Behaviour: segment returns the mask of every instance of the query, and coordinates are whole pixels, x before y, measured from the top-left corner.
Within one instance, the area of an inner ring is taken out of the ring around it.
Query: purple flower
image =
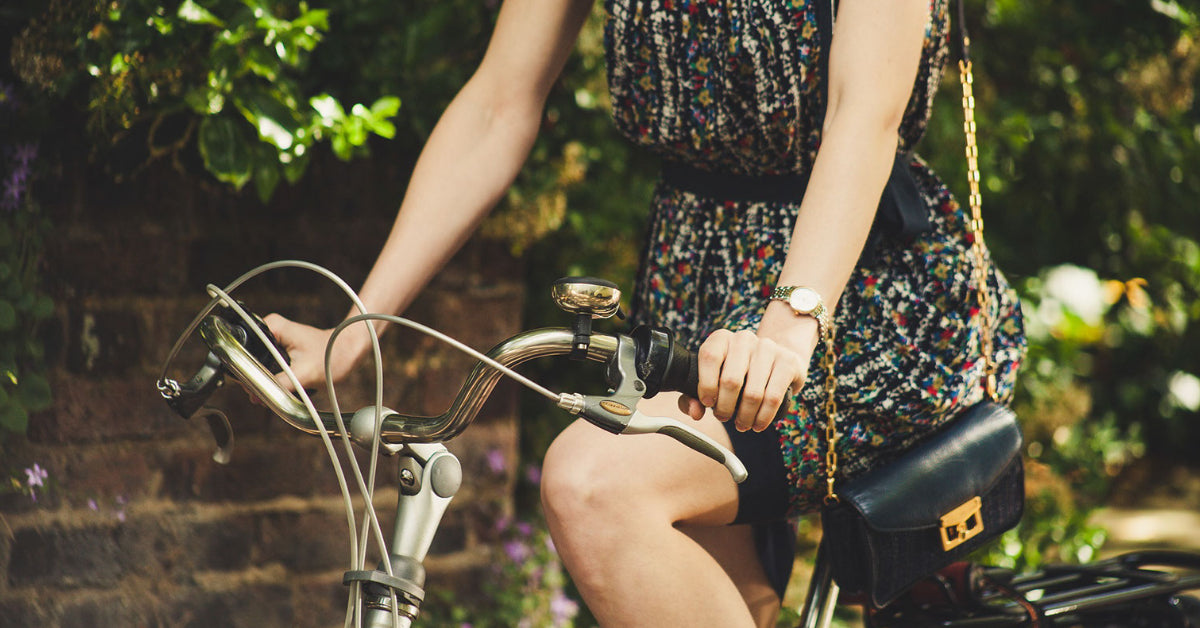
[[[15,161],[23,167],[27,169],[30,164],[37,159],[38,147],[37,143],[22,144],[17,146],[13,154]]]
[[[23,178],[19,177],[18,172],[14,171],[12,176],[4,181],[4,189],[2,194],[0,194],[0,207],[9,211],[13,211],[17,209],[25,188]]]
[[[30,497],[32,501],[37,502],[37,497],[34,487],[44,487],[44,483],[48,476],[48,472],[35,462],[33,466],[23,470],[28,478],[26,483],[30,492]]]
[[[98,511],[99,509],[97,502],[93,499],[89,498],[87,501],[87,506],[90,510],[94,511]]]
[[[526,466],[526,478],[529,483],[535,485],[540,485],[542,474],[540,466],[532,464]]]
[[[44,482],[48,477],[48,473],[45,469],[41,468],[39,464],[35,462],[33,466],[24,470],[27,476],[27,485],[31,488],[38,486],[44,486]]]
[[[503,548],[509,559],[515,563],[522,563],[531,556],[531,549],[523,542],[514,540],[505,543]]]
[[[560,626],[564,625],[574,618],[578,612],[579,608],[578,603],[566,596],[561,589],[556,589],[553,593],[550,602],[550,610],[556,626]]]
[[[528,522],[524,521],[520,521],[516,523],[515,527],[519,535],[526,538],[532,535],[533,530],[533,526]]]
[[[499,474],[505,472],[507,468],[507,462],[503,451],[497,447],[488,451],[486,458],[488,468],[494,473]]]

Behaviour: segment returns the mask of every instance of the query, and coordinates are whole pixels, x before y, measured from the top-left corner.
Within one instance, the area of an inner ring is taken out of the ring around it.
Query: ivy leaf
[[[182,19],[190,23],[203,24],[207,24],[219,27],[224,27],[224,23],[212,13],[192,0],[185,0],[178,10],[177,15]]]
[[[388,119],[396,115],[400,106],[400,98],[391,96],[378,99],[364,116],[368,127],[375,134],[391,140],[395,135],[396,129],[395,125]]]
[[[288,162],[281,164],[284,176],[288,182],[294,184],[300,180],[306,170],[309,160],[310,152],[303,155],[295,156]]]
[[[41,320],[47,318],[53,314],[54,308],[54,304],[52,299],[45,295],[39,295],[34,303],[32,314],[35,320]]]
[[[290,150],[297,141],[296,132],[302,127],[298,114],[281,99],[282,95],[263,90],[252,90],[237,99],[237,104],[244,117],[258,130],[260,138],[282,151]]]
[[[346,116],[343,106],[332,96],[328,94],[321,94],[310,99],[310,104],[318,113],[324,126],[331,127],[337,122],[343,120]]]
[[[0,300],[0,331],[8,331],[15,328],[17,321],[17,314],[16,310],[10,302],[6,300]]]
[[[301,29],[311,26],[320,31],[329,31],[329,21],[328,23],[329,10],[325,9],[311,9],[304,12],[290,23],[293,28]]]
[[[281,178],[280,170],[276,159],[270,150],[258,151],[256,158],[256,164],[254,178],[256,190],[260,200],[265,204],[269,201]]]
[[[199,148],[206,168],[221,181],[231,183],[239,189],[248,181],[251,175],[252,165],[246,138],[238,129],[234,120],[224,116],[209,116],[201,122],[198,135]]]
[[[30,411],[39,411],[50,407],[52,400],[51,390],[48,381],[41,375],[34,373],[27,373],[17,390],[25,408]]]
[[[374,118],[379,119],[385,119],[395,116],[398,112],[401,105],[401,101],[399,97],[393,96],[387,96],[377,100],[371,107],[371,113]]]
[[[0,403],[0,428],[13,432],[20,433],[26,433],[28,426],[28,414],[25,408],[17,400],[11,399],[4,403]]]

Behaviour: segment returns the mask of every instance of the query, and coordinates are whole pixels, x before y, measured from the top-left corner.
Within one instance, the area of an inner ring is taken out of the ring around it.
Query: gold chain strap
[[[981,324],[981,348],[985,364],[984,379],[987,395],[993,401],[998,401],[996,378],[997,367],[993,353],[993,339],[990,331],[994,324],[991,299],[987,288],[988,274],[983,239],[982,198],[980,192],[980,174],[978,166],[978,149],[976,140],[975,103],[973,92],[973,64],[969,61],[960,61],[959,65],[963,96],[964,130],[966,138],[965,151],[968,166],[969,200],[971,215],[969,226],[973,238],[972,249],[975,260],[974,271],[977,284],[977,303],[980,310]],[[969,40],[964,35],[964,46],[969,45]]]
[[[824,353],[822,357],[822,366],[826,371],[825,384],[826,397],[824,403],[824,407],[826,418],[826,427],[825,432],[827,447],[825,458],[827,492],[825,498],[825,504],[832,506],[838,502],[838,497],[834,490],[834,480],[838,465],[838,458],[834,444],[838,441],[837,422],[837,407],[835,393],[837,382],[834,368],[836,358],[834,344],[834,338],[836,326],[832,324],[832,317],[831,323],[824,336]]]
[[[993,340],[991,331],[994,321],[991,299],[987,286],[988,274],[983,238],[982,201],[980,190],[980,178],[974,107],[972,62],[960,60],[959,65],[963,95],[964,129],[966,138],[965,153],[968,167],[969,203],[971,214],[969,224],[972,240],[972,251],[975,263],[973,269],[977,285],[977,304],[980,310],[981,328],[981,348],[985,365],[984,379],[987,395],[993,402],[998,400],[996,377],[997,366],[993,353]],[[839,499],[834,489],[835,475],[839,464],[835,446],[839,436],[837,429],[836,378],[834,371],[835,356],[833,342],[834,330],[833,325],[825,337],[825,351],[821,362],[826,372],[824,409],[826,416],[825,434],[827,446],[825,465],[827,490],[824,502],[830,506],[837,504]],[[965,44],[970,42],[964,37]]]

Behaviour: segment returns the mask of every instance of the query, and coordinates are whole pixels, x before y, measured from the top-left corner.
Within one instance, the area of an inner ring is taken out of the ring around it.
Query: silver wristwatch
[[[797,315],[804,315],[811,316],[817,320],[819,335],[823,340],[832,330],[832,323],[829,313],[820,294],[811,288],[796,286],[776,286],[770,295],[770,299],[785,301]]]

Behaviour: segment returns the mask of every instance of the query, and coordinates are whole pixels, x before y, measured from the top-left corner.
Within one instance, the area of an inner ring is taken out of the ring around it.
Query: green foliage
[[[1200,287],[1200,179],[1189,175],[1200,170],[1200,109],[1196,92],[1200,69],[1200,28],[1195,7],[1156,1],[1112,3],[992,0],[968,6],[984,13],[971,15],[985,203],[990,245],[1023,297],[1031,348],[1018,390],[1017,412],[1024,422],[1030,457],[1028,513],[1020,528],[1008,534],[992,556],[1000,562],[1027,566],[1046,560],[1086,561],[1104,541],[1104,534],[1087,523],[1093,509],[1108,499],[1112,478],[1148,450],[1161,460],[1195,461],[1188,445],[1200,439],[1200,379],[1200,333],[1197,291]],[[953,184],[962,180],[956,80],[948,80],[924,149],[943,176]]]
[[[38,140],[28,134],[29,107],[22,93],[13,86],[0,82],[0,196],[0,444],[6,433],[26,433],[30,413],[46,409],[50,403],[50,387],[45,376],[44,351],[37,332],[40,323],[53,315],[53,302],[42,292],[37,268],[48,224],[30,193],[31,187],[37,175]]]
[[[27,83],[41,86],[48,95],[68,94],[84,85],[88,92],[89,128],[102,151],[133,137],[145,139],[147,161],[169,156],[179,162],[179,153],[194,143],[205,169],[218,180],[239,189],[253,180],[260,199],[268,200],[281,180],[295,182],[305,173],[314,144],[327,140],[342,160],[365,155],[369,136],[394,137],[393,119],[401,103],[396,96],[377,97],[373,104],[345,106],[335,96],[315,90],[309,64],[330,27],[330,10],[310,8],[307,3],[285,3],[262,0],[187,0],[165,4],[146,0],[120,0],[101,5],[87,0],[60,0],[32,20],[14,48],[16,65]]]

